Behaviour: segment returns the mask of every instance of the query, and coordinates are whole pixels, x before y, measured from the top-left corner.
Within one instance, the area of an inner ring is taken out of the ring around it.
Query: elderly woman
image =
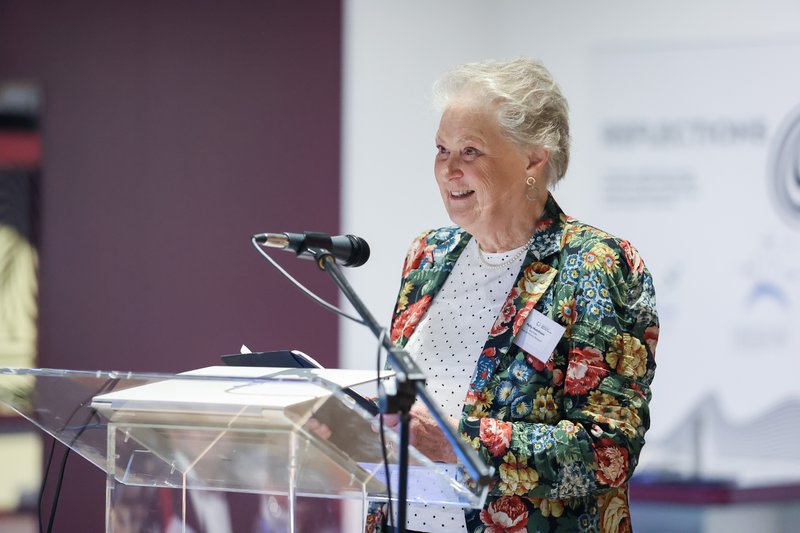
[[[431,506],[411,506],[407,526],[412,531],[526,532],[631,531],[627,483],[637,462],[649,421],[648,403],[655,367],[654,354],[659,331],[652,278],[632,244],[565,215],[547,190],[565,175],[569,158],[569,132],[566,100],[548,71],[536,61],[521,60],[467,64],[448,72],[435,86],[442,113],[436,138],[435,177],[448,215],[457,226],[425,231],[414,241],[407,256],[391,329],[392,341],[408,350],[428,376],[429,390],[461,434],[497,472],[484,509],[463,511]],[[450,447],[424,407],[416,404],[412,411],[411,440],[434,461],[455,461]],[[368,519],[367,530],[382,531],[386,524],[385,509],[378,509]]]

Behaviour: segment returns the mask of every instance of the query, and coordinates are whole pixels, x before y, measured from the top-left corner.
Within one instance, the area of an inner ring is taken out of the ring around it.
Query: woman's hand
[[[310,417],[303,426],[303,430],[304,429],[315,434],[319,438],[323,440],[327,440],[332,436],[332,431],[328,425],[323,422],[321,422],[314,417]]]
[[[449,442],[431,414],[423,404],[415,401],[410,411],[410,432],[409,443],[434,462],[455,463],[457,458]],[[395,429],[399,424],[399,414],[386,414],[384,418],[384,425]],[[456,428],[457,424],[451,417],[450,422],[451,427]]]

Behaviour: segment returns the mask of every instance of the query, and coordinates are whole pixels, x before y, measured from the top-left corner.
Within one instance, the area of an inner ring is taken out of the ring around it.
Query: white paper
[[[548,362],[558,342],[565,332],[565,328],[534,309],[530,313],[527,318],[514,341],[518,346],[544,363]]]

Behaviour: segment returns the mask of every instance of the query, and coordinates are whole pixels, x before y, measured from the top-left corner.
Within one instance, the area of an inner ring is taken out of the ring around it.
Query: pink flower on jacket
[[[569,356],[569,364],[566,375],[565,392],[571,395],[585,395],[591,390],[596,388],[609,371],[608,365],[605,363],[603,354],[599,351],[590,347],[576,348],[570,351]]]
[[[396,342],[404,337],[410,337],[419,322],[426,311],[432,299],[431,295],[426,295],[417,302],[408,306],[395,320],[391,330],[390,338],[392,342]]]
[[[516,308],[514,304],[514,297],[512,293],[507,299],[496,321],[504,324],[510,321],[516,312]],[[512,289],[515,291],[517,289]]]
[[[378,505],[374,512],[370,513],[367,517],[365,527],[365,533],[375,533],[380,530],[380,525],[383,521],[385,517],[385,504],[381,505]]]
[[[527,318],[533,306],[533,302],[529,302],[530,304],[523,308],[517,315],[514,322],[512,332],[513,335],[516,336]]]
[[[553,217],[547,217],[537,221],[535,228],[535,232],[540,232],[545,230],[549,228],[553,225],[554,221]]]
[[[596,473],[596,477],[599,482],[608,486],[619,487],[626,481],[629,469],[629,457],[627,449],[617,444],[611,439],[607,437],[603,437],[596,442],[594,446],[595,455],[598,468]]]
[[[513,288],[509,294],[504,304],[489,333],[490,336],[497,336],[505,333],[508,329],[507,324],[515,315],[517,310],[514,301],[518,297],[519,291],[517,288]]]
[[[424,236],[415,241],[410,248],[406,256],[402,276],[405,278],[411,271],[419,268],[423,260],[429,263],[433,263],[433,252],[435,249],[435,245],[431,244],[426,244],[426,240]]]
[[[538,372],[543,372],[546,370],[550,372],[554,371],[554,361],[552,357],[550,357],[546,364],[540,360],[536,357],[529,353],[523,352],[525,355],[525,359],[527,363],[531,366]]]
[[[512,427],[510,423],[499,422],[495,419],[491,418],[482,418],[480,421],[480,441],[486,447],[492,456],[497,457],[504,455],[510,443]]]
[[[645,329],[644,336],[645,343],[650,350],[651,353],[654,359],[655,358],[656,348],[659,336],[659,326],[651,326]]]
[[[497,320],[492,327],[489,332],[489,337],[495,337],[500,335],[504,333],[508,330],[508,327],[504,325],[498,320]]]
[[[638,251],[626,240],[620,240],[620,246],[624,252],[626,261],[633,273],[640,274],[644,271],[644,263]]]
[[[413,243],[407,254],[402,275],[404,279],[410,271],[418,268],[421,263],[425,250],[425,238],[420,238]]]
[[[528,521],[528,510],[522,499],[517,496],[509,496],[507,497],[502,497],[491,503],[481,511],[480,516],[482,523],[487,526],[483,533],[521,533],[525,532]]]

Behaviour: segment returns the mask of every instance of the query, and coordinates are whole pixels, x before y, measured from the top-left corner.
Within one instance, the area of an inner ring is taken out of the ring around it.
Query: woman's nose
[[[464,174],[461,169],[460,158],[455,154],[450,154],[445,163],[444,175],[445,179],[452,179],[460,177]]]

